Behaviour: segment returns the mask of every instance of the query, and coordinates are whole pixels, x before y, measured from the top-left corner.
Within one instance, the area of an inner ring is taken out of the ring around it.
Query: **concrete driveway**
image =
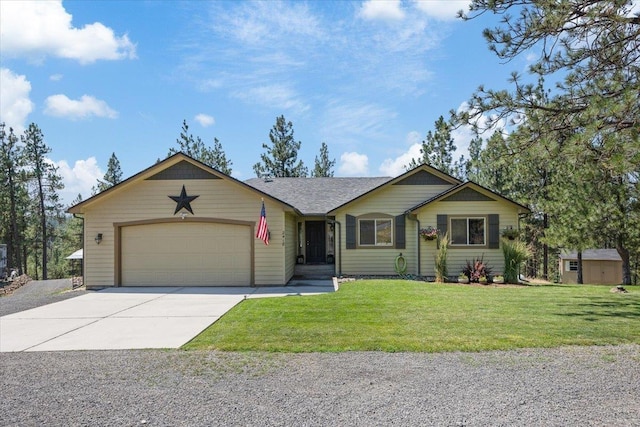
[[[213,287],[209,288],[187,287],[112,288],[94,292],[71,299],[0,317],[0,352],[82,350],[138,349],[153,348],[177,348],[186,343],[244,299],[253,298],[320,294],[334,291],[333,282],[327,280],[292,283],[284,287]]]

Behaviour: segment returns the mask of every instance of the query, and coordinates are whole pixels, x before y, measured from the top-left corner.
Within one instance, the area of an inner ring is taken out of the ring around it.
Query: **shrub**
[[[502,239],[502,250],[504,258],[504,279],[506,283],[518,283],[518,275],[520,266],[530,255],[529,249],[524,242],[517,240],[513,240]]]
[[[476,258],[470,261],[468,259],[466,262],[466,266],[463,268],[462,273],[469,277],[470,282],[479,282],[480,277],[484,276],[485,278],[491,274],[491,268],[483,261],[483,254],[480,258]]]
[[[435,281],[439,283],[444,283],[447,279],[448,272],[447,269],[447,255],[449,240],[448,233],[445,233],[445,235],[438,238],[438,249],[436,254],[435,265],[435,270],[436,276]]]

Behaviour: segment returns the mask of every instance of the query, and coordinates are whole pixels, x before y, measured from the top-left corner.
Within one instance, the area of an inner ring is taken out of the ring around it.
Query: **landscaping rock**
[[[7,283],[10,283],[0,289],[0,295],[8,295],[17,289],[28,283],[32,280],[29,276],[23,274],[23,275],[19,276],[13,280]]]

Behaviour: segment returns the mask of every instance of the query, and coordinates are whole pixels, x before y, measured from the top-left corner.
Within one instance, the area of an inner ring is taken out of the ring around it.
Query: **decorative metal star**
[[[185,209],[193,215],[193,211],[190,204],[192,201],[199,197],[199,195],[192,196],[188,196],[186,192],[185,186],[183,184],[180,196],[167,196],[176,202],[177,204],[176,208],[174,212],[174,215],[178,213],[181,209]]]

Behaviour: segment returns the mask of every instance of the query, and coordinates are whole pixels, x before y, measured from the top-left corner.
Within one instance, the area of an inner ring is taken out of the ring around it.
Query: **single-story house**
[[[431,227],[451,235],[448,263],[450,275],[457,278],[467,259],[482,256],[496,274],[503,270],[503,258],[500,248],[500,234],[503,229],[518,228],[520,215],[529,213],[528,208],[472,182],[463,182],[430,166],[421,165],[396,177],[372,177],[282,178],[237,180],[178,152],[126,180],[70,208],[69,212],[84,219],[84,282],[88,287],[188,285],[193,286],[247,286],[284,285],[293,277],[296,264],[327,264],[335,275],[395,275],[398,255],[403,254],[407,275],[434,276],[436,242],[423,240],[418,231]],[[255,236],[263,204],[269,232],[269,245]]]
[[[582,252],[583,279],[583,283],[588,284],[618,284],[622,283],[622,260],[616,249],[589,249]],[[578,259],[578,252],[560,253],[559,269],[561,282],[568,284],[577,284]]]

